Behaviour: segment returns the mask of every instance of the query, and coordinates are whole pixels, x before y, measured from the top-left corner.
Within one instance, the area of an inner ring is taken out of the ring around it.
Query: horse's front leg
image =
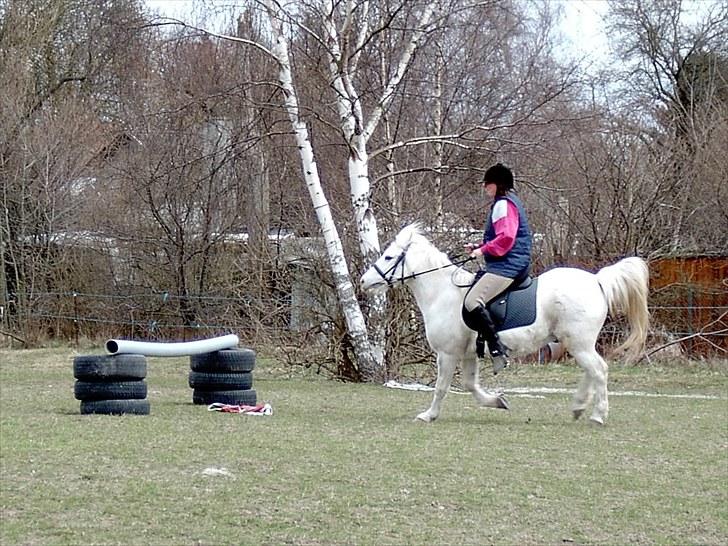
[[[446,395],[451,385],[452,379],[456,364],[457,359],[448,354],[437,353],[437,367],[438,373],[432,402],[428,410],[417,415],[415,419],[430,423],[439,417],[442,402]]]
[[[473,396],[477,403],[481,406],[508,410],[509,406],[508,401],[502,393],[497,395],[491,394],[482,389],[479,383],[479,370],[477,360],[475,356],[467,355],[462,359],[463,367],[463,385]]]

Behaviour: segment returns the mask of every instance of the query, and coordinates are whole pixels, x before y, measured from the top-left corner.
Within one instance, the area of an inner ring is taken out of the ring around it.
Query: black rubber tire
[[[150,404],[148,400],[133,399],[131,400],[110,400],[82,401],[80,405],[80,411],[82,415],[91,414],[97,414],[120,415],[126,414],[147,415],[150,413]]]
[[[74,374],[75,379],[90,381],[109,381],[140,380],[145,378],[147,374],[147,364],[145,355],[129,354],[122,354],[118,355],[87,355],[75,357],[73,362]]]
[[[142,380],[136,381],[108,382],[92,381],[94,382],[76,381],[74,388],[74,394],[76,399],[84,401],[145,399],[147,396],[147,386],[146,382]]]
[[[247,372],[253,371],[255,364],[256,354],[254,350],[245,348],[227,349],[208,353],[204,353],[190,356],[190,364],[192,371],[201,372],[236,373]]]
[[[193,390],[193,403],[209,405],[213,403],[219,403],[235,405],[255,405],[257,400],[257,395],[254,389],[246,390],[233,390],[217,391]]]
[[[188,380],[189,386],[194,389],[211,391],[222,390],[246,390],[252,387],[253,380],[251,372],[233,373],[213,373],[190,371]]]

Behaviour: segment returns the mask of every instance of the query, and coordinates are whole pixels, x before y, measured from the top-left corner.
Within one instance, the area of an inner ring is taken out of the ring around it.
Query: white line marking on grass
[[[728,398],[719,396],[700,394],[674,394],[650,393],[639,391],[612,391],[608,391],[610,396],[629,396],[655,398],[695,399],[706,400],[726,400]],[[529,395],[536,393],[549,394],[572,394],[576,389],[541,387],[515,387],[505,389],[504,392],[507,393]]]
[[[609,395],[614,396],[627,396],[661,398],[712,400],[728,400],[728,397],[700,394],[673,394],[651,393],[639,391],[609,391]],[[512,387],[496,391],[523,397],[544,398],[538,394],[572,394],[576,389],[544,387]],[[385,387],[412,391],[433,391],[434,387],[418,383],[408,383],[404,384],[391,380],[384,384]],[[469,394],[468,392],[457,389],[451,389],[450,392],[458,394]]]
[[[231,477],[234,475],[225,468],[208,467],[201,471],[201,474],[205,476],[222,476]]]

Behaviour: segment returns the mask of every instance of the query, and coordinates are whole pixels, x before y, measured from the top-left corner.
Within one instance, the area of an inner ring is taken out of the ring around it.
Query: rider
[[[468,244],[466,248],[472,258],[484,257],[485,267],[480,270],[473,285],[465,296],[464,306],[477,326],[476,352],[479,358],[484,358],[486,341],[493,363],[493,370],[496,374],[508,365],[506,351],[500,341],[494,323],[485,305],[508,288],[514,280],[529,273],[531,260],[531,234],[523,204],[513,191],[513,175],[510,169],[498,162],[485,172],[482,182],[487,196],[493,200],[485,223],[483,243],[478,245]]]

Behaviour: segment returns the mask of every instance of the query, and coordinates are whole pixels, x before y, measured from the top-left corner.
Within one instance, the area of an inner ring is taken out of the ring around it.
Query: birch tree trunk
[[[323,190],[306,124],[300,119],[297,95],[293,83],[290,60],[287,43],[277,4],[271,0],[265,0],[275,40],[272,54],[279,66],[278,78],[284,93],[284,106],[292,125],[301,158],[305,181],[323,236],[339,301],[356,354],[360,372],[365,380],[371,380],[376,377],[381,363],[381,357],[375,357],[370,343],[364,318],[357,300],[339,234],[334,221],[328,201]],[[378,250],[378,241],[372,250]]]
[[[443,147],[441,140],[436,140],[434,144],[434,167],[436,172],[434,183],[435,219],[437,228],[442,228],[444,224],[443,201],[441,171],[442,171]],[[434,94],[434,135],[442,135],[442,73],[444,64],[441,52],[438,48],[436,55],[435,85]]]
[[[370,203],[371,185],[370,185],[367,144],[387,110],[425,31],[431,20],[435,7],[432,2],[425,8],[412,35],[404,48],[395,70],[367,121],[364,116],[361,100],[354,84],[360,52],[368,37],[368,20],[369,2],[364,2],[355,6],[361,13],[358,17],[359,24],[354,41],[349,39],[348,33],[353,33],[354,3],[345,3],[344,23],[341,29],[336,29],[335,16],[338,4],[332,0],[326,0],[324,24],[332,85],[337,93],[337,103],[343,133],[349,146],[348,170],[352,201],[362,257],[367,264],[373,263],[378,257],[380,250],[376,217]],[[386,296],[378,293],[370,296],[369,329],[372,353],[380,369],[384,366]],[[353,43],[352,54],[341,46],[341,42],[349,44]]]

